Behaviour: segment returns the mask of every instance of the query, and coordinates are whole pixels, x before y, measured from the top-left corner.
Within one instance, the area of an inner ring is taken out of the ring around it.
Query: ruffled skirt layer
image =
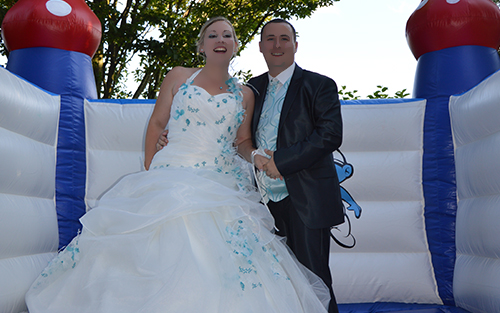
[[[99,205],[82,217],[83,230],[49,265],[34,283],[26,297],[30,313],[80,313],[197,312],[264,312],[268,313],[325,312],[329,299],[328,290],[321,280],[297,262],[282,240],[272,234],[273,220],[266,208],[258,203],[258,193],[239,191],[230,176],[206,170],[168,168],[132,174],[123,178],[99,201]]]

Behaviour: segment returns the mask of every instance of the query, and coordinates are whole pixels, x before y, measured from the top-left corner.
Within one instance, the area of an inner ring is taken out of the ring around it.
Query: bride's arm
[[[190,69],[179,67],[175,67],[167,73],[162,83],[156,103],[152,114],[150,118],[146,132],[145,145],[144,165],[147,171],[148,170],[154,155],[157,151],[156,144],[161,134],[166,128],[170,115],[170,111],[173,99],[175,94],[174,90],[178,89],[182,80]]]
[[[253,113],[254,105],[254,95],[252,91],[247,86],[243,86],[242,90],[243,94],[243,107],[245,110],[245,115],[243,123],[240,126],[237,132],[237,136],[236,138],[235,145],[239,154],[245,158],[249,162],[251,162],[251,153],[255,149],[252,144],[251,129],[251,125]]]

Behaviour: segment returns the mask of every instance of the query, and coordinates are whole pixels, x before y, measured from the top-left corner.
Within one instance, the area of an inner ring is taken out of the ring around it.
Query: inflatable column
[[[65,246],[77,233],[81,226],[77,219],[86,212],[84,200],[85,190],[86,160],[84,118],[83,103],[84,99],[95,99],[97,96],[91,59],[100,44],[101,34],[101,25],[99,20],[83,0],[19,0],[7,13],[2,24],[2,35],[7,48],[10,52],[7,66],[8,70],[53,93],[61,95],[61,104],[58,137],[56,177],[56,205],[59,227],[59,247]]]
[[[408,20],[406,28],[406,37],[411,50],[418,61],[413,92],[414,97],[427,99],[424,127],[423,186],[425,201],[425,216],[430,250],[432,254],[434,269],[440,295],[446,305],[454,305],[453,294],[453,270],[455,262],[455,219],[457,207],[454,153],[448,105],[450,95],[461,93],[473,87],[500,68],[500,61],[497,51],[500,44],[500,9],[490,0],[423,0]]]

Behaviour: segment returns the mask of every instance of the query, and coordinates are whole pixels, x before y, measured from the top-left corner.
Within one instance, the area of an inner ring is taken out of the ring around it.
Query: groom
[[[281,19],[274,19],[264,25],[261,31],[260,51],[264,57],[270,71],[252,79],[247,83],[253,88],[255,96],[255,106],[252,127],[253,143],[258,149],[253,154],[254,163],[260,171],[258,179],[262,194],[274,218],[279,235],[286,236],[287,243],[299,261],[320,277],[330,289],[331,299],[329,312],[339,312],[332,288],[332,280],[329,266],[330,228],[344,222],[344,215],[339,183],[334,164],[332,152],[340,147],[342,140],[342,122],[340,104],[336,84],[332,79],[313,72],[306,71],[297,66],[294,59],[297,48],[295,28],[288,22]]]

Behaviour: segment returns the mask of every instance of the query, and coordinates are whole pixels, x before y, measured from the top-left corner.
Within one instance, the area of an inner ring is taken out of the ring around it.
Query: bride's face
[[[210,60],[229,60],[233,57],[236,52],[237,45],[236,38],[234,38],[234,31],[231,25],[223,21],[218,21],[209,26],[206,31],[203,39],[203,43],[201,47],[205,53],[207,61]]]

